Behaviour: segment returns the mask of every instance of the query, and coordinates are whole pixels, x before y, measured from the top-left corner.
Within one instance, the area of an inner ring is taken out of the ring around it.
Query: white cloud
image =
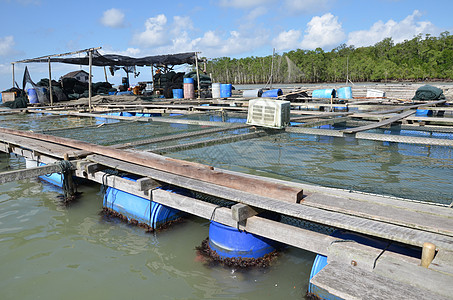
[[[267,4],[271,2],[273,2],[273,0],[221,0],[219,3],[220,6],[238,8],[247,8],[254,7]]]
[[[158,16],[147,19],[145,23],[145,31],[134,35],[133,40],[134,43],[139,45],[143,47],[152,47],[161,46],[165,45],[169,43],[168,32],[166,31],[167,17],[163,14],[158,15]]]
[[[385,38],[391,37],[396,43],[404,41],[406,39],[410,39],[421,33],[424,34],[428,33],[433,34],[441,33],[439,29],[429,21],[418,21],[422,15],[417,9],[413,13],[401,21],[397,22],[393,20],[389,20],[385,23],[381,20],[373,24],[369,30],[362,30],[349,33],[347,44],[356,46],[357,47],[373,45]]]
[[[247,20],[252,21],[263,15],[265,15],[268,11],[269,10],[265,7],[257,7],[250,11],[250,12],[246,17]]]
[[[306,33],[301,44],[301,49],[312,49],[336,46],[344,40],[346,36],[343,30],[341,23],[339,23],[338,18],[330,13],[327,13],[320,17],[318,16],[313,17],[307,25]]]
[[[296,13],[306,13],[318,11],[326,9],[328,9],[332,1],[333,0],[285,0],[285,5],[287,8],[289,13],[295,14]]]
[[[102,24],[107,27],[116,28],[124,27],[125,26],[124,21],[124,17],[125,17],[124,13],[120,10],[115,8],[111,8],[111,9],[104,11],[101,21]]]
[[[14,53],[13,46],[15,45],[14,38],[13,36],[5,36],[7,37],[0,38],[0,56],[4,56],[9,55]]]
[[[292,29],[290,30],[281,32],[277,37],[272,40],[272,44],[278,51],[285,50],[294,49],[298,47],[300,43],[301,31]]]

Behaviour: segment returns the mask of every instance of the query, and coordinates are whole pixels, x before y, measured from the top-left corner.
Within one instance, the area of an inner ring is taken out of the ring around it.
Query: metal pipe
[[[10,63],[12,64],[12,82],[13,80],[12,85],[13,88],[15,84],[15,72],[14,63]]]
[[[196,69],[197,81],[198,93],[198,97],[196,98],[200,99],[201,92],[200,85],[200,79],[198,65],[198,56],[196,52],[195,54],[195,61]]]

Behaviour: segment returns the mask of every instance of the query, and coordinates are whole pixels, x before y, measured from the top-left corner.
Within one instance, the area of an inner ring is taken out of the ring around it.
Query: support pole
[[[105,82],[108,82],[107,74],[105,65],[104,67],[104,72],[105,78]]]
[[[198,96],[197,98],[200,99],[201,92],[200,85],[200,79],[198,65],[198,56],[196,52],[195,55],[195,62],[196,68],[197,80]]]
[[[92,109],[91,105],[92,89],[92,50],[90,50],[89,53],[89,109],[90,113]]]
[[[52,87],[51,70],[51,61],[50,57],[48,57],[48,61],[49,75],[49,93],[50,101],[50,105],[53,106],[53,98]]]
[[[15,83],[15,70],[14,63],[12,63],[12,87],[14,87]]]
[[[155,92],[155,88],[154,73],[154,68],[152,64],[151,67],[151,73],[153,86],[153,90],[152,94],[156,93]]]
[[[275,48],[273,48],[273,53],[271,67],[270,85],[270,89],[272,89],[273,79],[273,74],[274,64]]]

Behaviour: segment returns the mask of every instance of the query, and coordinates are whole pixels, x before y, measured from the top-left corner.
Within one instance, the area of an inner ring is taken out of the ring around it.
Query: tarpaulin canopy
[[[92,58],[92,65],[97,66],[140,66],[163,65],[170,65],[191,64],[195,63],[196,52],[151,56],[149,56],[138,58],[113,54],[108,54],[102,55],[98,52],[94,50]],[[50,58],[50,62],[56,62],[79,65],[89,65],[89,59],[88,55],[84,57],[76,57],[64,58],[58,57],[54,58]],[[27,60],[27,62],[38,62],[45,63],[49,62],[48,58],[44,59],[35,59]]]

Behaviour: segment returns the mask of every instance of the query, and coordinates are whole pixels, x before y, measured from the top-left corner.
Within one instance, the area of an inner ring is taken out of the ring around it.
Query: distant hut
[[[79,70],[77,71],[73,71],[66,74],[61,77],[61,79],[66,78],[73,78],[81,82],[87,83],[89,80],[89,73],[83,70]]]

